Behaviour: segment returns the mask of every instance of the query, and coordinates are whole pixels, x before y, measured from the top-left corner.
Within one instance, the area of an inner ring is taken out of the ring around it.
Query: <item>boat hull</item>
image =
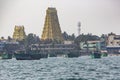
[[[12,59],[12,54],[10,54],[4,53],[6,54],[0,54],[0,59]]]
[[[71,51],[66,55],[68,55],[68,59],[69,58],[79,57],[80,56],[80,52],[78,51]]]
[[[97,58],[101,58],[101,53],[97,52],[93,52],[91,55],[91,58],[94,58],[92,59]]]
[[[102,57],[107,57],[108,55],[108,53],[102,53]]]
[[[18,60],[38,60],[42,57],[41,56],[40,54],[26,54],[22,53],[20,54],[14,54],[17,61]]]

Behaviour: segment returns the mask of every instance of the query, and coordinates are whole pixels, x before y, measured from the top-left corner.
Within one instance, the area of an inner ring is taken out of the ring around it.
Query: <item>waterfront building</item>
[[[14,29],[13,38],[13,39],[18,40],[20,41],[25,39],[26,35],[24,30],[24,26],[18,26],[16,25]]]
[[[65,39],[64,44],[74,44],[74,41],[66,40]]]
[[[56,8],[48,7],[47,11],[46,9],[46,14],[44,26],[41,38],[43,40],[52,40],[55,41],[53,40],[57,41],[61,41],[59,42],[63,41],[63,39],[60,26],[59,22]]]
[[[75,44],[33,44],[30,46],[31,50],[36,50],[45,51],[49,52],[49,51],[62,52],[66,52],[74,50],[76,50],[77,45]]]
[[[101,50],[104,51],[106,51],[107,41],[107,37],[108,39],[107,35],[102,35],[100,39],[101,43],[100,41],[101,46]]]
[[[97,41],[89,41],[80,43],[80,48],[85,51],[92,51],[90,52],[94,51],[102,49],[101,48],[101,43],[98,39]]]
[[[83,42],[80,43],[80,47],[81,51],[86,52],[90,52],[99,51],[103,52],[104,50],[106,53],[106,45],[104,41],[100,40],[95,40],[91,41]]]
[[[108,33],[108,37],[107,46],[120,46],[120,35],[117,35],[113,33],[110,33],[109,35]]]
[[[0,42],[0,52],[3,51],[4,45],[4,43],[2,42]]]
[[[60,56],[59,57],[61,56],[66,57],[76,57],[80,56],[80,54],[79,50],[76,49],[77,45],[75,44],[34,44],[30,46],[30,49],[33,51],[40,51],[41,54],[48,54],[49,57],[53,57],[52,56],[56,57]]]
[[[2,41],[0,41],[0,52],[6,52],[11,54],[14,53],[15,50],[19,49],[19,43],[14,41],[10,41],[10,42],[6,40]]]
[[[115,54],[120,53],[120,35],[117,35],[113,33],[109,33],[111,34],[108,34],[107,45],[107,49],[108,53]]]

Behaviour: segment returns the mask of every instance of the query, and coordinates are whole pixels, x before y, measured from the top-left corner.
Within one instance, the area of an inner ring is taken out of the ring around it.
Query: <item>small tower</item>
[[[78,22],[78,37],[80,35],[81,27],[81,22]]]
[[[13,39],[18,40],[20,41],[25,39],[26,35],[24,30],[24,26],[19,26],[15,25],[13,36]]]
[[[59,22],[57,14],[57,12],[56,8],[50,7],[46,10],[46,14],[45,21],[43,31],[41,38],[43,40],[52,40],[55,41],[53,40],[59,41],[63,41],[63,39],[61,31]]]

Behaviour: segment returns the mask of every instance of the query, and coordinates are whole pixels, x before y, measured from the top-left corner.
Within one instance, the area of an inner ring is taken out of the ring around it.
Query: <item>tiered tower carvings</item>
[[[46,16],[44,26],[42,35],[41,39],[44,40],[52,40],[63,41],[63,37],[62,36],[59,22],[57,14],[57,12],[56,8],[49,7],[46,11]]]
[[[26,33],[25,35],[24,26],[15,26],[13,35],[13,39],[21,41],[21,40],[25,39]]]

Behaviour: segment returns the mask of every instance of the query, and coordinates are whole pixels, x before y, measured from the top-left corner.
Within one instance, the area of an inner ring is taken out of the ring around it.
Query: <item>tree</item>
[[[24,41],[24,45],[27,47],[32,44],[39,44],[40,42],[40,41],[39,37],[32,33],[31,33],[27,35]]]
[[[63,35],[64,40],[72,40],[72,42],[75,38],[75,35],[74,34],[70,35],[69,35],[65,32],[61,35]]]
[[[75,38],[75,34],[71,34],[73,35],[71,36],[73,41]]]
[[[8,41],[11,41],[12,39],[9,35],[8,37]]]
[[[100,40],[100,37],[99,37],[95,35],[90,34],[84,35],[86,34],[82,34],[80,35],[75,39],[75,43],[79,46],[80,42],[85,42],[89,41]]]
[[[68,40],[68,35],[65,31],[62,35],[63,35],[64,40]]]
[[[2,35],[1,39],[4,40],[4,37]]]

